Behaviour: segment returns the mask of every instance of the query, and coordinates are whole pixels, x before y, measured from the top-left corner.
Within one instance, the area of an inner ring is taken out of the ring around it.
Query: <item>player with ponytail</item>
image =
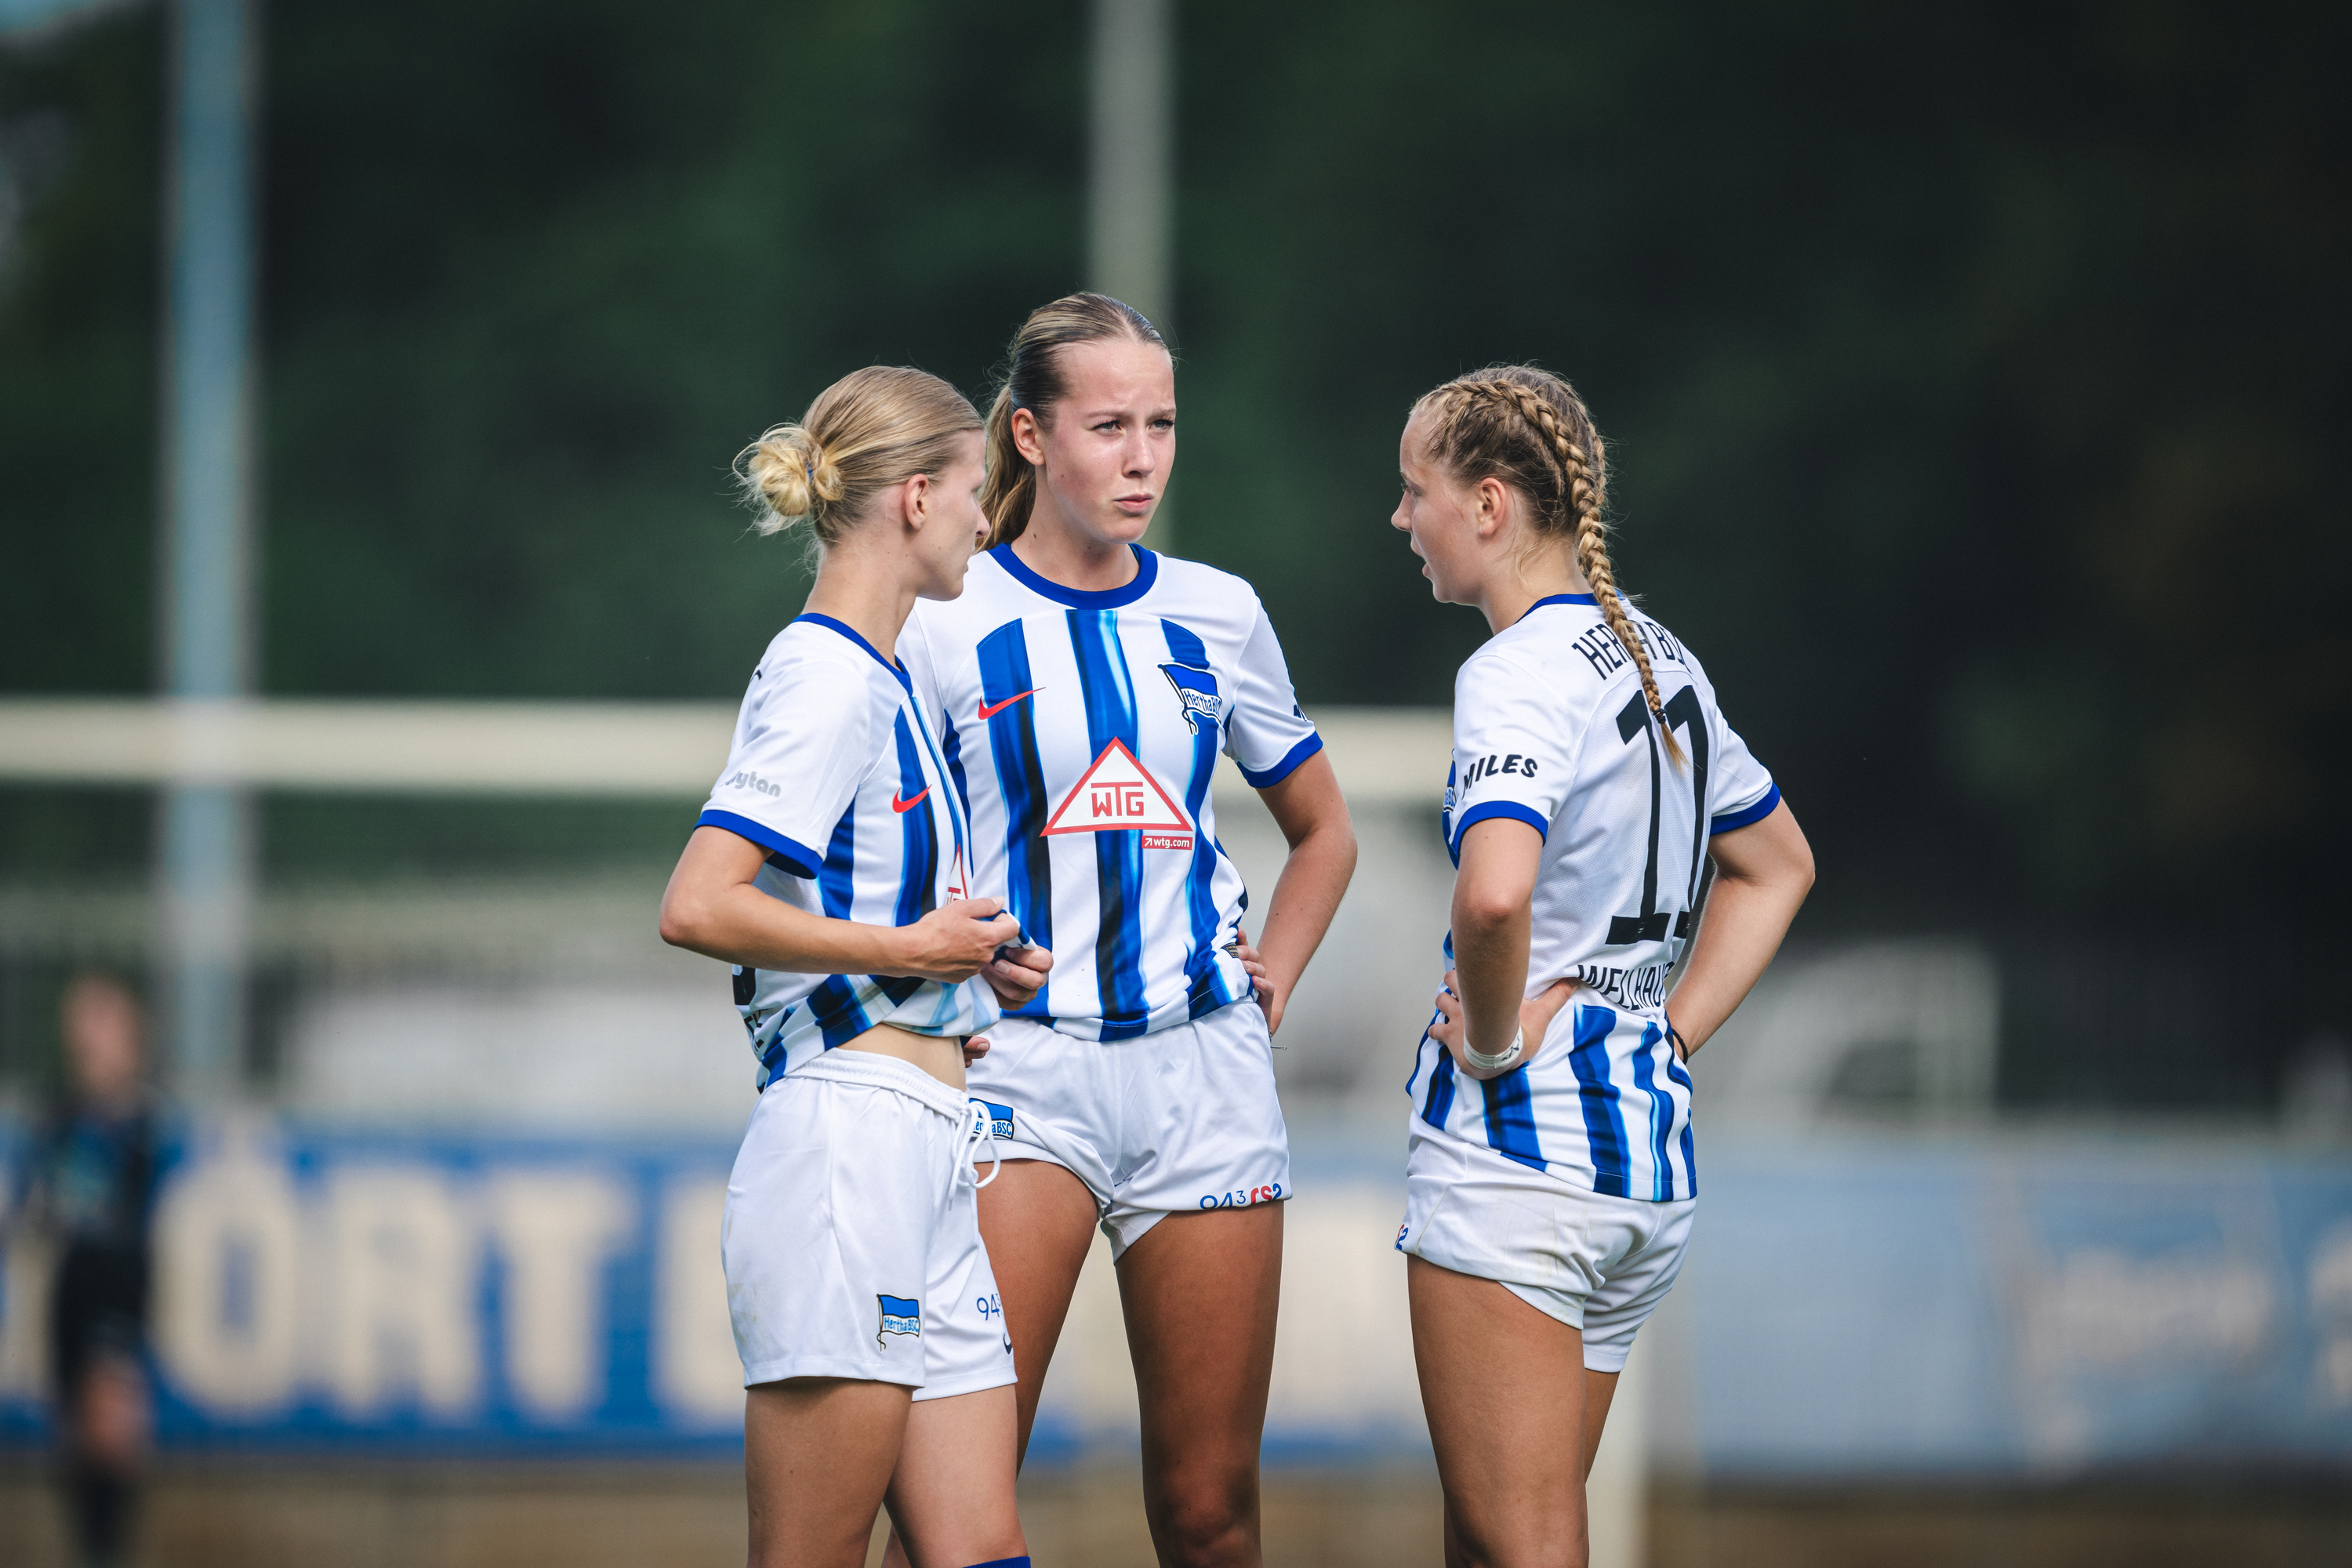
[[[1443,829],[1456,868],[1444,985],[1410,1080],[1407,1215],[1396,1245],[1406,1255],[1416,1362],[1444,1494],[1448,1563],[1579,1566],[1587,1561],[1583,1484],[1632,1340],[1679,1271],[1697,1190],[1687,1058],[1729,1016],[1768,964],[1813,879],[1811,852],[1777,786],[1726,722],[1697,658],[1659,623],[1628,606],[1607,551],[1605,448],[1580,396],[1556,374],[1513,365],[1450,381],[1415,404],[1400,445],[1403,495],[1395,515],[1439,601],[1477,608],[1494,634],[1458,672]]]
[[[998,898],[970,898],[970,825],[933,730],[890,649],[916,602],[957,595],[983,529],[982,422],[969,402],[944,382],[917,370],[873,366],[822,393],[800,421],[771,428],[740,457],[737,468],[762,533],[805,524],[818,564],[805,610],[774,637],[751,678],[727,763],[665,894],[660,928],[666,941],[724,961],[758,1066],[759,1098],[729,1183],[720,1251],[746,1393],[746,1458],[752,1568],[856,1568],[885,1500],[918,1568],[1028,1568],[1015,1508],[1015,1373],[988,1257],[977,1227],[975,1151],[987,1150],[990,1119],[964,1092],[966,1066],[1004,1002],[1027,1001],[1051,961],[1034,949],[1017,964],[998,954],[1021,933]]]
[[[1161,336],[1141,314],[1107,295],[1077,293],[1036,310],[1017,332],[988,422],[990,540],[959,600],[919,605],[898,647],[971,813],[978,885],[1003,890],[1027,939],[1052,947],[1058,960],[1032,1001],[1011,1005],[972,1072],[971,1093],[990,1105],[1004,1170],[980,1202],[1019,1367],[1022,1440],[1096,1227],[1111,1242],[1139,1393],[1148,1521],[1162,1563],[1247,1564],[1258,1562],[1258,1457],[1271,1369],[1289,1163],[1269,1051],[1291,990],[1323,936],[1352,871],[1356,847],[1346,806],[1315,728],[1298,709],[1275,629],[1246,581],[1139,544],[1167,486],[1176,452],[1175,370]],[[1218,840],[1210,789],[1222,753],[1258,789],[1292,848],[1264,910],[1258,952],[1242,941],[1248,893]]]

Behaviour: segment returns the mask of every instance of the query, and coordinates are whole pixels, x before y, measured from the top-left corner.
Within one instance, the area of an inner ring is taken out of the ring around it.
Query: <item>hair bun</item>
[[[955,436],[982,429],[979,416],[960,393],[936,376],[908,367],[870,366],[844,377],[816,398],[800,420],[775,425],[739,454],[732,468],[743,500],[755,512],[753,528],[769,535],[805,521],[816,546],[830,545],[862,520],[874,495],[916,474],[937,475],[958,456]]]
[[[759,510],[753,527],[761,533],[773,533],[812,515],[816,502],[813,476],[822,449],[803,426],[790,423],[771,427],[739,457],[735,469],[746,500]]]

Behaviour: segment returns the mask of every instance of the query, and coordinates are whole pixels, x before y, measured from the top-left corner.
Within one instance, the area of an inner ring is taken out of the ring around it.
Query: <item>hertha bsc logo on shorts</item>
[[[988,1114],[992,1137],[1010,1140],[1014,1137],[1013,1109],[1008,1105],[980,1100]]]
[[[885,1335],[898,1334],[920,1337],[920,1310],[919,1299],[906,1299],[878,1293],[879,1321],[877,1338],[877,1348],[887,1348]]]

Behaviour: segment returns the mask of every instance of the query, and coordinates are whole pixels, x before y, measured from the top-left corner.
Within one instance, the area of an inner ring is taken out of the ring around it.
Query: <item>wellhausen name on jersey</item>
[[[1629,968],[1579,963],[1569,977],[1618,1005],[1634,1009],[1650,1009],[1663,1006],[1670,965],[1662,963]]]
[[[1605,620],[1577,638],[1571,647],[1586,658],[1598,676],[1607,679],[1630,663],[1629,656]],[[1685,656],[1672,636],[1657,624],[1639,617],[1627,617],[1654,665],[1662,660],[1687,665]]]

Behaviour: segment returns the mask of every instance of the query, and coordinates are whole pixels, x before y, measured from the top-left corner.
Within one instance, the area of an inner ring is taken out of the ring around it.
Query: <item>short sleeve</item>
[[[876,736],[877,705],[873,682],[865,670],[781,644],[772,647],[746,694],[728,761],[698,823],[727,829],[769,850],[772,861],[796,876],[814,878],[823,863],[825,845],[882,750]]]
[[[1322,747],[1322,740],[1298,706],[1281,647],[1262,604],[1256,604],[1255,626],[1240,657],[1234,702],[1227,719],[1225,747],[1251,787],[1264,789],[1277,784]]]
[[[1578,722],[1551,684],[1500,654],[1482,654],[1465,663],[1456,679],[1454,700],[1454,787],[1449,852],[1458,859],[1462,834],[1477,822],[1501,816],[1525,822],[1548,838],[1549,826],[1566,802],[1581,733]]]
[[[1709,779],[1710,835],[1733,831],[1751,825],[1769,815],[1780,801],[1780,792],[1768,771],[1755,759],[1742,738],[1723,720],[1718,710],[1716,716],[1716,762]]]

